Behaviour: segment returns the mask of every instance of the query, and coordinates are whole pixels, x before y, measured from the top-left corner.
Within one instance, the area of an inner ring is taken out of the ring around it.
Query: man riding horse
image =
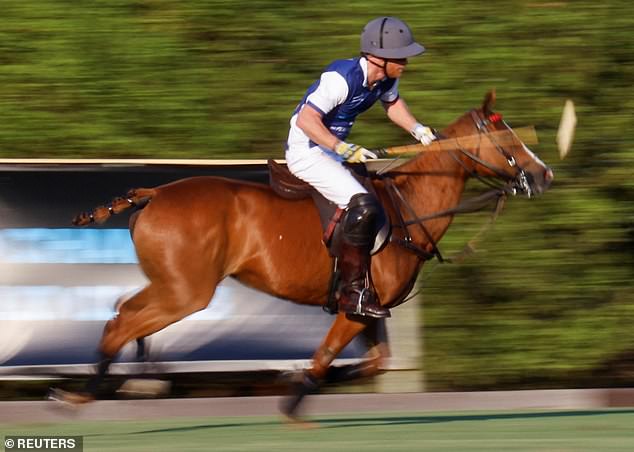
[[[374,153],[360,146],[345,141],[357,116],[371,107],[377,100],[381,100],[390,120],[410,133],[425,146],[436,138],[431,129],[420,124],[412,114],[398,91],[398,82],[410,58],[423,53],[426,49],[414,40],[411,30],[402,20],[394,17],[380,17],[369,22],[361,33],[361,57],[333,61],[309,88],[291,117],[286,154],[287,167],[294,175],[313,186],[320,194],[344,211],[340,221],[343,228],[342,239],[337,258],[340,266],[341,287],[338,298],[339,311],[380,318],[389,316],[389,311],[379,304],[369,274],[372,247],[377,233],[385,221],[385,215],[379,201],[364,188],[344,165],[344,161],[351,163],[365,162],[369,158],[378,158]]]
[[[428,149],[373,181],[372,188],[400,229],[373,259],[374,276],[370,277],[370,254],[374,236],[386,216],[377,199],[355,180],[342,161],[361,162],[376,156],[368,150],[345,141],[356,116],[381,99],[391,120],[427,145],[436,138],[430,129],[418,123],[400,97],[396,86],[409,57],[422,53],[425,49],[415,41],[408,27],[398,19],[386,16],[369,22],[361,36],[361,57],[333,62],[309,89],[292,118],[286,155],[289,169],[344,212],[329,252],[337,255],[342,285],[336,285],[340,312],[314,354],[311,364],[282,408],[287,417],[295,420],[303,397],[318,390],[320,385],[376,375],[384,369],[389,353],[383,318],[389,316],[388,308],[401,304],[413,287],[424,262],[439,254],[433,252],[452,222],[468,180],[473,176],[492,186],[496,200],[507,194],[525,193],[529,197],[546,191],[553,180],[553,172],[528,148],[494,110],[495,92],[488,92],[480,108],[472,108],[442,130],[449,148]],[[323,305],[327,300],[330,256],[316,239],[321,227],[314,204],[307,198],[286,199],[267,185],[210,176],[189,177],[151,188],[136,188],[109,203],[77,216],[73,224],[86,225],[105,222],[111,215],[134,209],[128,224],[140,266],[148,281],[144,287],[117,305],[118,313],[105,324],[98,351],[99,359],[96,371],[81,393],[52,390],[51,397],[73,403],[83,403],[94,400],[113,360],[125,345],[135,340],[141,346],[144,338],[208,306],[222,280],[232,278],[265,293],[303,305]],[[332,363],[355,337],[363,337],[369,347],[366,361],[333,368]]]

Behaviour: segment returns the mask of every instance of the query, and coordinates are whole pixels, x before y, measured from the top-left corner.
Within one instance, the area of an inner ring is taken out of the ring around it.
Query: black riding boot
[[[355,246],[344,242],[341,245],[340,260],[339,258],[341,281],[339,286],[338,301],[339,310],[346,313],[381,318],[390,317],[390,311],[379,304],[378,300],[369,276],[370,259],[371,261],[370,251],[367,246]]]

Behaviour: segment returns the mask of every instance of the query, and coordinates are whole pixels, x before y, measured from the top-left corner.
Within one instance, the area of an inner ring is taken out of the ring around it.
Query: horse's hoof
[[[168,381],[153,379],[127,379],[117,391],[117,394],[125,398],[155,398],[168,395],[170,393],[171,383]]]
[[[294,429],[305,430],[315,429],[320,427],[318,423],[314,422],[307,421],[295,416],[289,415],[282,415],[282,423],[283,423],[290,428]]]
[[[276,376],[275,381],[276,383],[281,384],[289,385],[298,381],[301,372],[297,370],[287,370],[281,372]]]
[[[78,393],[65,391],[57,388],[51,388],[48,394],[47,398],[50,400],[55,401],[74,406],[82,405],[94,401],[95,397],[91,394],[87,393]]]

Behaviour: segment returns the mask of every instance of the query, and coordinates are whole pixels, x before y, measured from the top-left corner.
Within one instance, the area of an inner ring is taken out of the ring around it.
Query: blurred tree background
[[[358,55],[358,35],[366,22],[384,13],[405,19],[429,52],[410,61],[400,91],[416,115],[425,123],[440,129],[465,111],[480,104],[487,89],[498,88],[498,109],[511,125],[536,125],[541,143],[533,149],[554,168],[556,177],[552,190],[538,200],[514,199],[480,246],[479,252],[464,264],[439,266],[431,276],[424,273],[423,326],[428,390],[631,385],[634,381],[634,181],[634,91],[634,15],[630,0],[584,1],[381,1],[219,0],[100,0],[86,3],[67,0],[3,0],[0,24],[0,157],[169,158],[282,158],[289,116],[306,89],[330,60]],[[379,106],[360,118],[350,139],[371,148],[408,143],[412,139],[387,121]],[[568,97],[576,103],[579,124],[570,157],[559,162],[554,139],[563,103]],[[482,215],[459,217],[441,245],[446,255],[460,248],[487,218]]]

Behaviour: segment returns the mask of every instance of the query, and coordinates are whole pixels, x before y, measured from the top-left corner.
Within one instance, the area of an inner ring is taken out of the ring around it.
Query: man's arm
[[[383,105],[390,120],[405,130],[409,133],[411,132],[417,122],[416,118],[412,114],[403,98],[399,97],[396,101],[389,103],[383,102]]]
[[[419,123],[410,111],[407,105],[403,99],[400,97],[391,103],[383,102],[383,105],[390,120],[411,134],[424,145],[430,144],[436,137],[431,129]]]
[[[341,141],[328,130],[322,121],[322,114],[308,104],[305,104],[298,114],[296,125],[303,130],[310,140],[320,145],[328,148],[334,151],[350,163],[365,162],[368,158],[373,159],[377,158],[376,154],[358,145],[348,143]]]
[[[334,150],[339,141],[324,125],[322,119],[322,114],[308,104],[305,104],[298,114],[296,125],[303,130],[306,135],[314,142],[329,149]]]

